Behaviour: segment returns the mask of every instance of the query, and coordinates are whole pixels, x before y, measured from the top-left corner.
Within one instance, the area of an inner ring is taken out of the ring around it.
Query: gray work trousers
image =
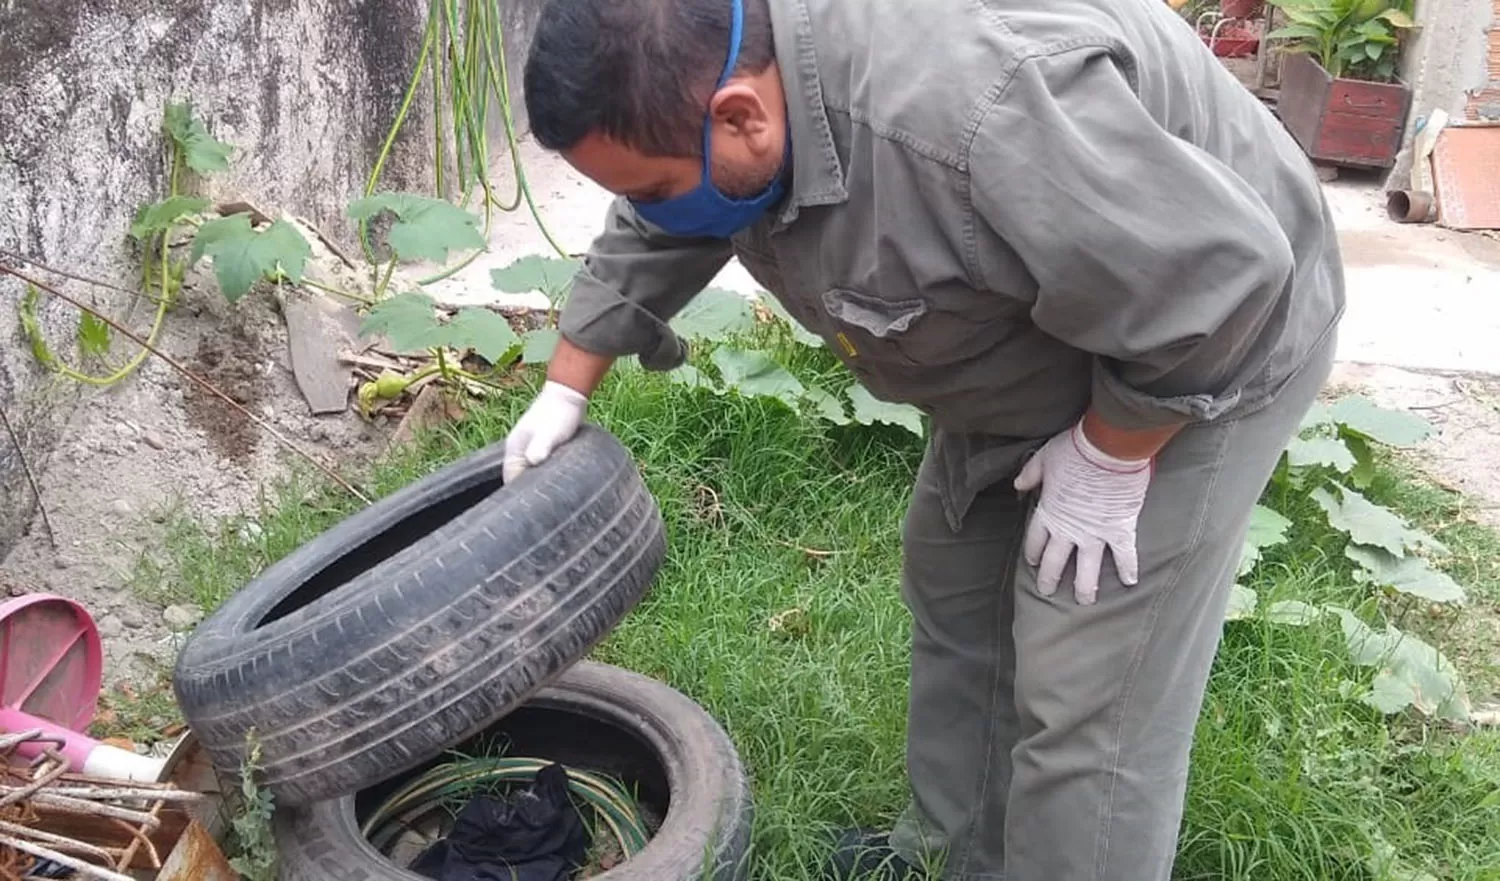
[[[1071,564],[1056,595],[1045,599],[1035,591],[1035,571],[1022,556],[1023,534],[1033,502],[1004,483],[979,494],[955,533],[944,516],[935,471],[924,462],[905,521],[903,595],[914,617],[907,762],[914,800],[891,836],[898,854],[919,865],[941,864],[943,878],[1018,881],[1166,881],[1170,876],[1181,820],[1191,744],[1252,510],[1284,449],[1330,373],[1334,344],[1332,333],[1314,356],[1268,403],[1240,417],[1184,428],[1161,452],[1138,525],[1139,584],[1124,588],[1109,561],[1104,565],[1097,605],[1079,606],[1073,598]]]

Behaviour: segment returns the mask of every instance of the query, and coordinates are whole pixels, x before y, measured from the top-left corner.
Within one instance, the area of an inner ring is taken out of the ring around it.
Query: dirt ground
[[[15,594],[44,591],[79,600],[93,615],[105,640],[107,682],[149,678],[174,656],[177,634],[191,627],[203,611],[186,606],[160,607],[143,600],[127,584],[141,552],[161,537],[166,516],[175,509],[201,516],[226,515],[253,508],[260,488],[288,468],[289,454],[254,423],[156,358],[150,358],[133,377],[107,390],[86,391],[61,444],[54,452],[41,480],[43,501],[56,534],[57,549],[52,548],[40,517],[0,567],[0,589]],[[350,413],[314,417],[293,382],[284,326],[274,293],[261,288],[231,306],[214,286],[190,275],[176,311],[169,314],[159,347],[207,379],[290,438],[329,462],[347,465],[364,459],[383,448],[385,432]],[[118,341],[115,352],[125,353],[128,341]]]
[[[1431,422],[1437,430],[1412,452],[1411,460],[1432,480],[1445,488],[1464,493],[1473,503],[1468,507],[1480,521],[1500,530],[1500,393],[1500,377],[1416,372],[1393,367],[1342,363],[1336,367],[1329,387],[1363,392],[1381,405],[1410,410]]]

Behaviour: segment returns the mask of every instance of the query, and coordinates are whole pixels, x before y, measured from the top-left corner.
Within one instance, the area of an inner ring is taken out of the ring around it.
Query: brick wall
[[[1487,40],[1487,86],[1479,92],[1471,94],[1467,107],[1467,116],[1471,119],[1500,120],[1500,0],[1492,0],[1493,14],[1486,36]]]

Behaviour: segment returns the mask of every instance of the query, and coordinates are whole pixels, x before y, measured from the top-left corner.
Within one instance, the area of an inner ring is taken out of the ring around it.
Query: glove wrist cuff
[[[1124,474],[1134,474],[1150,468],[1153,462],[1151,458],[1132,460],[1122,459],[1111,455],[1101,450],[1089,440],[1080,423],[1075,425],[1071,433],[1072,442],[1080,455],[1091,465],[1110,472]]]
[[[581,409],[585,408],[589,400],[587,396],[568,386],[552,380],[546,380],[538,397],[555,398],[571,406]]]

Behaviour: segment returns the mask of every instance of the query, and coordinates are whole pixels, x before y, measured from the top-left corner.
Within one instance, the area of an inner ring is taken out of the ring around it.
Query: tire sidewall
[[[579,713],[623,728],[648,745],[667,772],[671,800],[661,828],[640,853],[615,868],[593,877],[592,881],[743,881],[747,876],[753,806],[744,768],[726,732],[702,708],[666,684],[608,665],[585,661],[573,666],[527,704]],[[274,825],[281,860],[279,881],[427,881],[422,876],[396,866],[377,851],[359,831],[353,795],[278,812]]]

